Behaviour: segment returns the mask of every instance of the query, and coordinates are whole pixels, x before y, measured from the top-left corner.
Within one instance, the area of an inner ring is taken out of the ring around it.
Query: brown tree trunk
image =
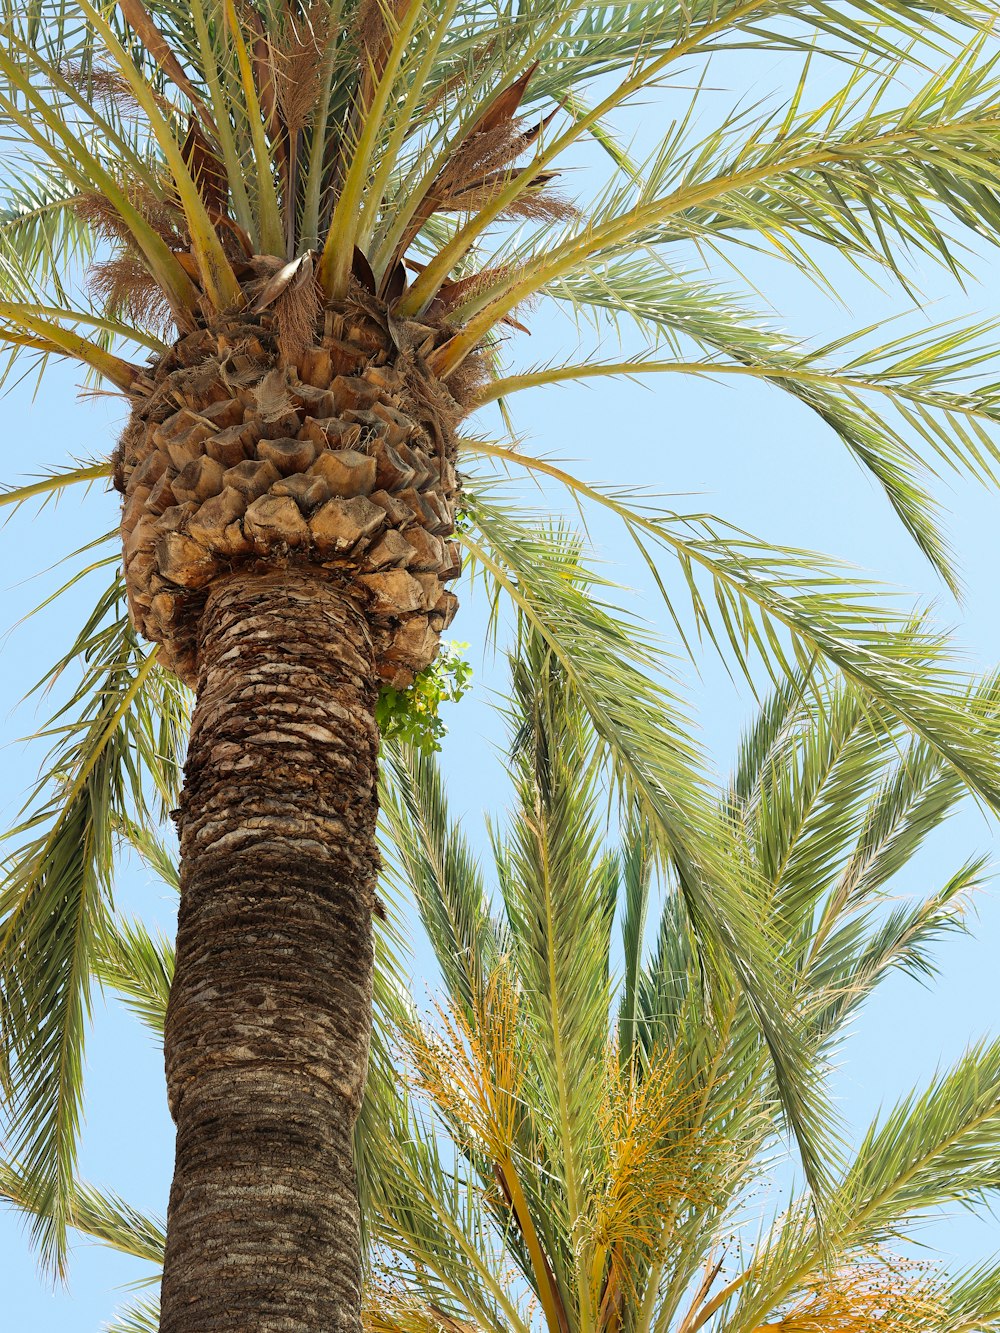
[[[213,586],[201,620],[198,688],[181,813],[182,888],[176,968],[165,1033],[168,1093],[177,1129],[176,1167],[170,1199],[161,1322],[161,1333],[356,1333],[360,1326],[360,1241],[351,1139],[366,1075],[371,1005],[371,917],[377,871],[375,842],[377,735],[374,712],[378,685],[365,615],[348,593],[316,572],[287,570],[234,574]]]

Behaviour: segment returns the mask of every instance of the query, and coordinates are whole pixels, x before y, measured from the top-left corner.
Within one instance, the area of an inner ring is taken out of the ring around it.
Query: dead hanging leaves
[[[424,225],[437,213],[476,213],[495,200],[513,179],[526,178],[526,186],[500,215],[500,219],[569,219],[577,212],[569,202],[549,191],[558,173],[542,172],[532,175],[531,167],[516,170],[516,163],[529,151],[553,117],[554,112],[530,127],[517,114],[538,64],[534,64],[504,90],[475,118],[425,195],[397,246],[395,261],[402,261]]]
[[[227,214],[229,192],[228,179],[223,163],[212,147],[196,118],[192,116],[189,121],[188,131],[181,148],[182,156],[197,187],[210,217],[216,219]]]
[[[178,89],[185,94],[211,124],[211,119],[197,90],[188,78],[180,63],[143,4],[141,0],[118,0],[118,5],[123,17],[139,38],[145,48]]]
[[[96,192],[80,193],[72,202],[73,209],[111,250],[110,258],[92,263],[87,274],[87,289],[111,316],[158,333],[166,333],[173,321],[173,312],[164,290],[149,271],[119,213],[103,195]],[[140,183],[131,181],[124,186],[131,203],[161,238],[175,251],[187,244],[182,228],[183,216],[167,202]]]

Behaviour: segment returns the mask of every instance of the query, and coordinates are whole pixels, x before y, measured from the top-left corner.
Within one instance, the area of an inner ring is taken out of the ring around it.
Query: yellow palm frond
[[[436,1032],[417,1022],[406,1035],[409,1054],[415,1063],[418,1084],[448,1119],[461,1126],[475,1147],[491,1159],[507,1159],[512,1151],[523,1114],[522,1088],[526,1066],[523,1056],[523,1033],[519,1024],[520,994],[508,969],[501,964],[487,979],[481,992],[474,997],[471,1017],[459,1007],[435,1007],[440,1026]]]
[[[779,1321],[759,1325],[753,1333],[915,1333],[940,1327],[945,1312],[932,1272],[927,1265],[892,1257],[877,1257],[843,1267],[812,1282]]]

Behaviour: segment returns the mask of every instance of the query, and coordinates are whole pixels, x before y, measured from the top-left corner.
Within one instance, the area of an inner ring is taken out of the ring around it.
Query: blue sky
[[[1000,498],[963,483],[938,485],[968,591],[961,608],[946,596],[873,487],[823,425],[776,390],[745,382],[727,385],[670,376],[648,385],[604,382],[525,393],[511,405],[529,447],[567,461],[587,480],[647,486],[681,511],[710,511],[773,541],[834,553],[890,582],[937,601],[943,624],[955,625],[971,666],[984,670],[1000,660],[1000,592],[997,563]],[[952,938],[940,950],[942,974],[932,990],[901,980],[889,984],[862,1017],[835,1076],[835,1092],[843,1114],[856,1131],[883,1101],[890,1101],[996,1025],[1000,907],[993,893],[984,893],[972,936]],[[37,512],[23,511],[0,531],[0,628],[11,626],[0,651],[0,756],[0,814],[9,825],[43,755],[17,742],[46,712],[15,705],[53,656],[62,651],[87,611],[86,587],[74,590],[39,617],[16,623],[66,576],[52,563],[116,524],[116,496],[96,490]],[[88,1060],[88,1103],[81,1164],[84,1176],[144,1207],[164,1211],[172,1151],[159,1052],[115,1002],[97,997]],[[118,1288],[144,1276],[143,1266],[84,1243],[75,1246],[68,1290],[56,1290],[39,1276],[20,1222],[0,1213],[0,1327],[43,1333],[88,1333],[99,1328],[126,1294]],[[115,399],[77,397],[73,370],[54,367],[36,396],[26,383],[0,401],[1,475],[8,481],[66,460],[108,453],[123,415]],[[503,666],[473,650],[474,690],[450,715],[444,758],[456,809],[465,813],[474,837],[503,795],[502,730],[490,707],[494,690],[503,690]],[[845,300],[840,309],[769,261],[746,255],[743,267],[792,331],[820,341],[907,309],[905,298],[862,285],[833,261],[827,273]],[[707,652],[697,665],[679,664],[706,746],[724,773],[751,702]],[[902,877],[900,893],[933,889],[971,854],[997,846],[995,826],[969,802]],[[962,293],[935,272],[918,273],[926,311],[911,311],[911,326],[953,314],[996,314],[1000,260],[986,252],[979,267],[981,283]],[[636,589],[632,607],[669,637],[669,623],[643,571],[607,520],[597,517],[590,535],[609,575]],[[961,1263],[1000,1250],[998,1223],[960,1216],[936,1222],[925,1237]],[[519,339],[510,356],[517,365],[572,355],[578,331],[565,317],[539,311],[531,339]],[[120,903],[169,929],[174,909],[166,890],[141,870],[126,867],[116,890]],[[473,592],[449,635],[480,645],[486,610]],[[747,95],[779,86],[781,67],[758,57]],[[413,986],[424,989],[425,954],[416,943]],[[643,138],[656,137],[656,113],[640,127]],[[530,496],[541,507],[562,503],[550,494]]]

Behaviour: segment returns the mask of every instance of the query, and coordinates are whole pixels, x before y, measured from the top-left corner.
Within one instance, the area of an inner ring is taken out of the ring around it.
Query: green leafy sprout
[[[425,755],[439,751],[447,729],[439,711],[442,704],[459,702],[471,687],[472,667],[462,654],[469,649],[468,643],[452,641],[443,644],[436,660],[415,678],[411,686],[401,691],[388,684],[382,689],[376,710],[376,719],[384,739],[412,746]]]

